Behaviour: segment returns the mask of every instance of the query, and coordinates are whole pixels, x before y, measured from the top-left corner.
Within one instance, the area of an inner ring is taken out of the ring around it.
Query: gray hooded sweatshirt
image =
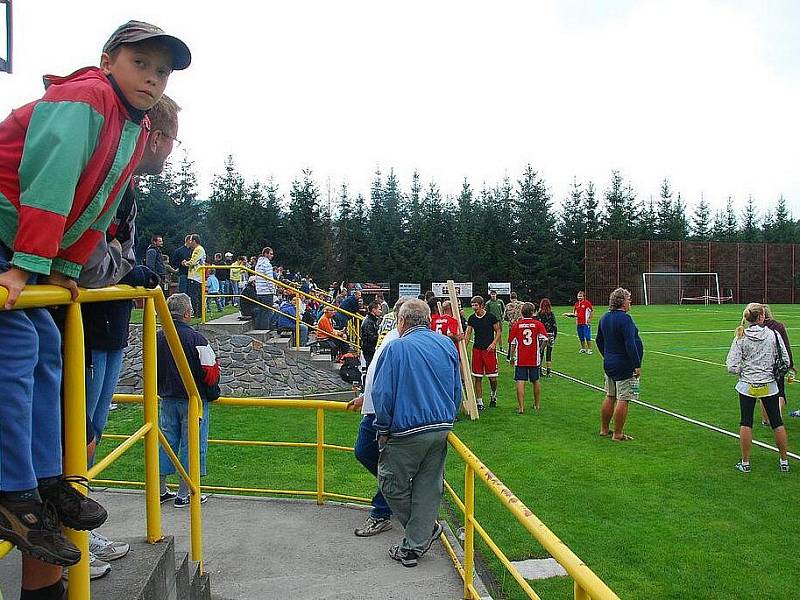
[[[745,329],[743,337],[734,337],[726,361],[727,368],[730,373],[738,375],[740,380],[752,385],[766,384],[775,381],[773,369],[777,356],[776,336],[773,330],[761,325],[752,325]],[[780,346],[783,357],[788,361],[788,354],[782,338],[777,335],[777,342]]]

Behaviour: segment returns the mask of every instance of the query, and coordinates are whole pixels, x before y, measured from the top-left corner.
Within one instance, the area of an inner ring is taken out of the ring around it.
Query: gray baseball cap
[[[103,52],[109,53],[116,49],[123,44],[127,44],[139,42],[149,39],[159,38],[171,49],[173,56],[173,70],[185,70],[191,63],[191,53],[187,45],[179,38],[166,34],[160,27],[141,21],[131,20],[119,27],[111,36],[103,48]]]

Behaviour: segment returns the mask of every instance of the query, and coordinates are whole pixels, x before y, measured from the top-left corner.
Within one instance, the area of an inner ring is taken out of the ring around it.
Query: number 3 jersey
[[[540,365],[540,351],[543,344],[547,343],[548,339],[548,334],[543,324],[536,319],[523,317],[513,323],[509,333],[508,342],[516,347],[516,357],[515,366],[522,367],[536,367]]]

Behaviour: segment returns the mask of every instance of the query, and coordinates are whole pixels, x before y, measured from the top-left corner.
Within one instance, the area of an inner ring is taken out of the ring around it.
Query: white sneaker
[[[109,406],[109,411],[112,411],[117,409],[118,408],[118,404],[112,402]]]
[[[110,540],[101,534],[94,531],[90,531],[90,551],[98,560],[109,562],[123,557],[130,551],[130,544],[123,542]]]
[[[99,559],[93,554],[90,551],[89,558],[89,565],[90,579],[93,580],[101,578],[108,574],[111,570],[111,566],[110,564]],[[62,574],[62,578],[68,581],[70,569],[64,568]]]
[[[586,350],[583,348],[582,347],[579,351],[579,353],[586,353]]]
[[[594,352],[590,349],[589,349],[585,352],[589,355],[592,355],[593,353]]]

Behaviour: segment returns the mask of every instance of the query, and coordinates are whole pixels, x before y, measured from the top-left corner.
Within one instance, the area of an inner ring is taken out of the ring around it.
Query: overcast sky
[[[606,189],[612,169],[619,169],[641,197],[657,196],[660,182],[666,175],[691,207],[702,194],[718,209],[730,194],[740,208],[751,193],[762,211],[784,193],[795,216],[800,216],[800,181],[797,149],[800,138],[800,2],[789,0],[758,1],[523,1],[519,2],[423,1],[202,1],[14,0],[14,74],[0,74],[1,114],[40,95],[42,73],[66,74],[82,66],[98,63],[102,44],[119,24],[131,18],[152,22],[186,41],[194,56],[190,69],[172,74],[166,91],[182,106],[180,136],[196,164],[204,194],[214,173],[221,171],[225,155],[232,154],[247,179],[274,177],[284,193],[303,168],[311,168],[324,193],[328,181],[336,188],[344,181],[367,196],[374,169],[395,169],[406,190],[415,167],[426,183],[435,178],[446,194],[456,194],[466,176],[475,189],[518,174],[529,161],[544,177],[556,202],[563,200],[573,179],[593,180],[600,191]]]

